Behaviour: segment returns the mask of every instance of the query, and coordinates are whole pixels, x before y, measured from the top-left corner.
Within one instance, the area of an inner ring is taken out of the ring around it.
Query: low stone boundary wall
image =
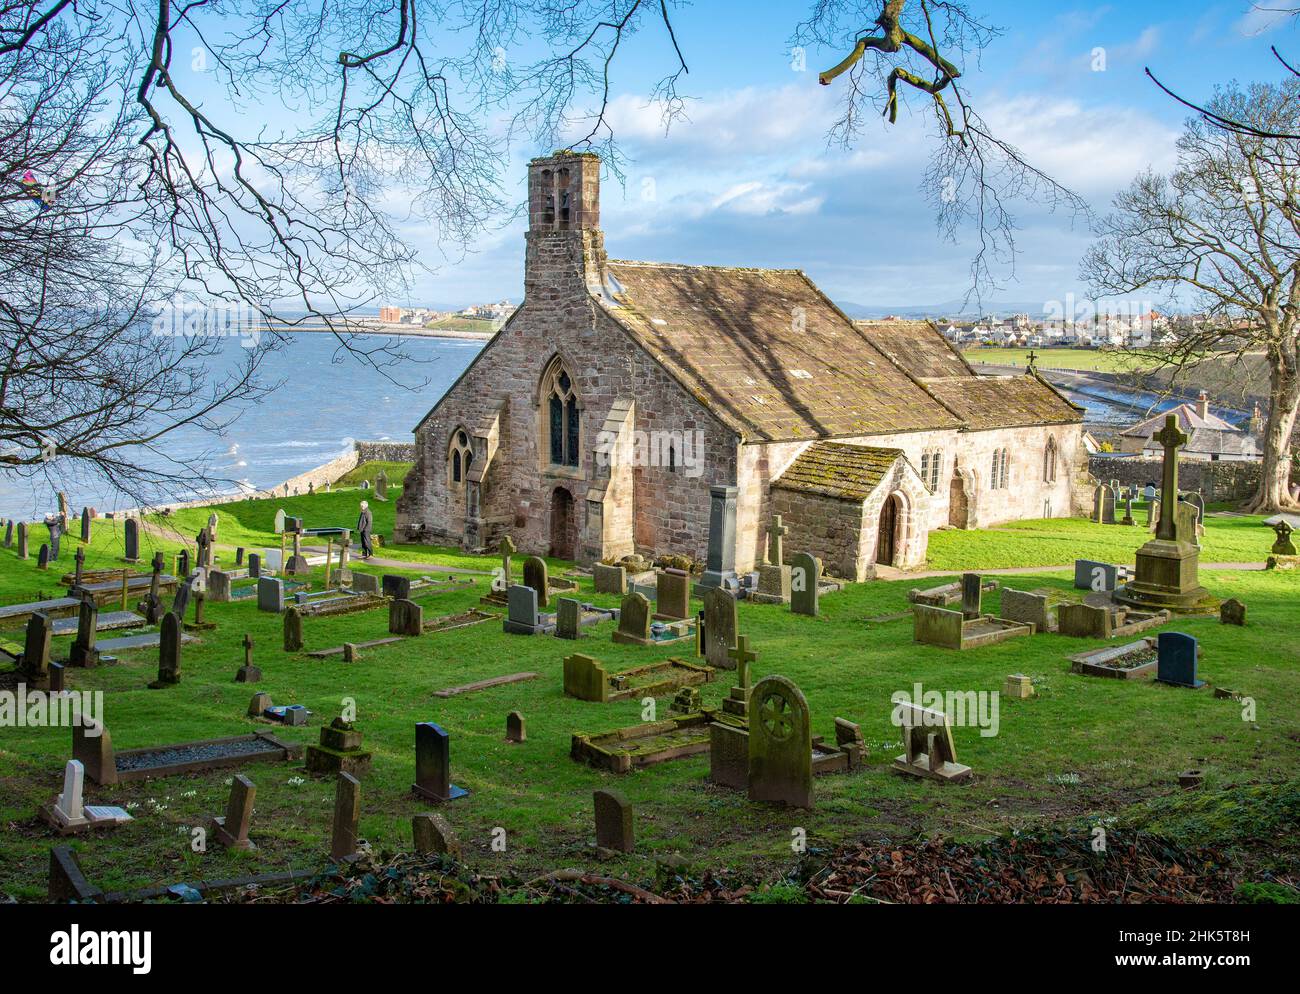
[[[1182,490],[1200,492],[1207,501],[1231,501],[1248,499],[1256,492],[1263,464],[1253,461],[1221,461],[1179,460],[1179,484]],[[1089,458],[1089,473],[1099,481],[1117,480],[1123,486],[1145,487],[1149,483],[1159,488],[1162,478],[1162,463],[1160,459],[1109,456],[1104,454],[1092,454]]]

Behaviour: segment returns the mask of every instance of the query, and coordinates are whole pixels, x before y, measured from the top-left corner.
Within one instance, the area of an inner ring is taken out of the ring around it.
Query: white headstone
[[[284,509],[279,509],[276,513],[274,520],[273,530],[275,534],[282,534],[285,529],[285,521],[286,515]]]
[[[84,767],[80,761],[75,759],[66,762],[63,792],[59,795],[55,803],[55,815],[65,824],[78,824],[85,821],[83,806]]]

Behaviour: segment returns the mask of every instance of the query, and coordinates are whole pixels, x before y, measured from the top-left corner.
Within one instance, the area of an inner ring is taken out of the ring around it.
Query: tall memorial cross
[[[509,535],[504,535],[500,541],[499,546],[499,552],[502,558],[503,575],[507,588],[510,584],[511,570],[511,557],[518,550]]]
[[[1176,519],[1178,499],[1178,477],[1177,450],[1188,442],[1188,435],[1179,429],[1176,416],[1168,414],[1165,426],[1161,431],[1153,436],[1154,440],[1160,442],[1164,449],[1161,505],[1156,537],[1160,540],[1173,541],[1177,539]]]
[[[783,562],[783,537],[790,530],[783,523],[781,514],[773,515],[772,524],[768,526],[767,531],[769,537],[768,544],[768,562],[779,567]]]

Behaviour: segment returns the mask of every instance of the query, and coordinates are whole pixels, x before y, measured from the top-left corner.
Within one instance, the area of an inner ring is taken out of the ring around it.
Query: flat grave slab
[[[102,652],[125,651],[144,648],[156,647],[160,646],[161,636],[159,632],[154,632],[97,641],[97,648]],[[182,644],[197,641],[196,637],[182,633],[181,638]]]
[[[102,740],[77,735],[82,730],[74,727],[73,758],[83,758],[87,778],[101,785],[197,772],[255,762],[279,762],[295,760],[301,756],[303,747],[283,742],[268,732],[119,751],[114,750],[107,729],[103,733]]]
[[[141,616],[130,611],[115,611],[98,614],[96,631],[103,631],[147,625],[146,619]],[[74,617],[53,619],[52,626],[52,635],[57,636],[75,635],[78,628],[78,619]]]
[[[1153,677],[1156,673],[1158,661],[1156,638],[1150,637],[1118,646],[1111,646],[1071,656],[1071,672],[1098,677],[1121,679],[1141,679]]]
[[[668,696],[683,687],[694,686],[714,681],[715,671],[713,667],[675,658],[641,666],[613,674],[606,674],[603,667],[590,657],[577,654],[564,659],[564,692],[568,695],[583,700],[607,703],[635,698]]]
[[[392,636],[364,642],[354,643],[356,649],[368,649],[404,641],[406,636]],[[320,659],[344,654],[345,649],[343,645],[322,650],[318,650],[306,653],[309,658]]]
[[[426,633],[439,632],[453,630],[471,626],[494,620],[501,620],[501,615],[476,609],[471,610],[453,615],[444,616],[425,623],[422,630]]]
[[[492,687],[526,681],[537,678],[539,674],[532,672],[520,672],[491,678],[455,687],[434,691],[433,696],[440,698],[448,698]]]
[[[656,722],[648,722],[600,734],[572,733],[570,756],[573,760],[621,774],[671,760],[708,753],[711,746],[711,725],[715,722],[739,727],[743,724],[737,717],[719,711],[704,709],[697,712]]]
[[[80,599],[65,597],[35,602],[0,606],[0,626],[9,625],[26,624],[32,614],[39,612],[55,617],[60,615],[75,614],[80,606]]]

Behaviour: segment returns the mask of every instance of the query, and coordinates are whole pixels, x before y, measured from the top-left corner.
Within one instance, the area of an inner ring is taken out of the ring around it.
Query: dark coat
[[[359,515],[357,526],[357,531],[368,533],[372,530],[373,524],[373,515],[370,508],[361,511]]]

